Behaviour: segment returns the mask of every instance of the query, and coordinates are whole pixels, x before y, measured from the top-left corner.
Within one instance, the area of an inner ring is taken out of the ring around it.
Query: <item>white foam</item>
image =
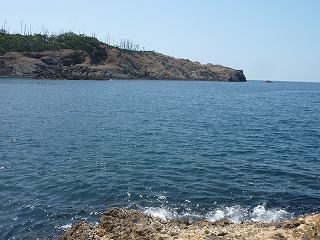
[[[270,222],[268,221],[278,220],[289,217],[289,213],[286,211],[282,209],[272,209],[266,210],[265,206],[263,205],[258,205],[258,206],[254,208],[252,213],[251,220],[256,221],[263,221]]]
[[[67,223],[67,224],[61,226],[57,226],[54,228],[66,230],[72,227],[72,224],[71,223]]]
[[[250,220],[254,221],[258,221],[269,222],[274,220],[278,220],[290,217],[290,214],[286,211],[282,209],[268,209],[263,205],[259,205],[255,207],[252,211],[250,211],[246,208],[236,205],[238,206],[227,207],[218,209],[209,213],[207,216],[207,220],[212,221],[216,221],[223,218],[226,218],[232,221],[237,223]]]
[[[166,207],[148,207],[144,208],[143,212],[150,215],[154,217],[158,217],[164,220],[185,219],[192,221],[196,219],[206,219],[213,222],[221,219],[226,218],[233,222],[239,223],[249,221],[249,220],[256,221],[271,222],[269,221],[284,219],[290,217],[290,214],[286,211],[282,209],[268,209],[263,205],[259,205],[252,209],[254,210],[249,210],[249,208],[238,205],[228,207],[221,207],[209,212],[205,216],[195,213],[188,211],[183,212],[179,214],[174,210],[170,208]]]
[[[196,219],[202,219],[203,217],[204,216],[194,213],[185,212],[181,214],[181,217],[184,219],[188,219],[186,220],[192,221]]]
[[[167,200],[166,196],[160,195],[159,195],[156,197],[160,200]]]
[[[219,208],[214,211],[208,213],[206,217],[207,220],[212,221],[216,221],[223,218],[226,218],[234,222],[238,223],[244,221],[248,218],[248,210],[242,206],[236,205],[235,206],[222,208]]]
[[[164,220],[169,220],[176,219],[178,215],[175,211],[166,208],[158,207],[146,207],[144,211],[143,212],[150,215],[154,217],[158,217]]]
[[[169,208],[161,207],[146,207],[143,212],[150,215],[154,217],[158,217],[166,221],[168,220],[183,219],[187,219],[191,221],[195,219],[200,219],[204,217],[200,215],[192,212],[186,211],[187,212],[178,213],[174,210]]]

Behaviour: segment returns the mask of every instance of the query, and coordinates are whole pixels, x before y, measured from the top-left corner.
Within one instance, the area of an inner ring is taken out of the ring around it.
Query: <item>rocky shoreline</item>
[[[26,77],[38,79],[87,79],[98,80],[121,79],[139,79],[190,80],[224,81],[235,82],[245,82],[246,78],[242,70],[237,70],[219,65],[207,64],[204,65],[197,62],[193,62],[185,59],[178,59],[154,52],[150,51],[131,51],[121,49],[107,45],[101,45],[105,52],[105,59],[94,64],[89,54],[81,50],[63,49],[53,51],[31,52],[9,52],[0,57],[0,77]]]
[[[185,221],[167,221],[149,215],[136,210],[128,210],[120,208],[110,208],[101,216],[98,226],[94,227],[82,221],[73,225],[60,240],[67,240],[74,239],[83,240],[87,239],[94,240],[126,240],[133,239],[150,240],[155,239],[159,240],[180,239],[210,239],[214,240],[247,239],[271,239],[282,240],[303,239],[307,240],[316,239],[320,239],[320,214],[302,216],[294,219],[279,221],[274,221],[269,223],[257,222],[233,223],[226,219],[222,219],[215,222],[210,222],[205,220],[192,223]]]

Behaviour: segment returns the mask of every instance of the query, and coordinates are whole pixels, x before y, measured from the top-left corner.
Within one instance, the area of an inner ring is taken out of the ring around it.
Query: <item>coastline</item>
[[[75,239],[82,240],[86,239],[105,240],[112,239],[116,240],[135,239],[159,239],[163,240],[168,239],[213,239],[217,240],[248,239],[314,239],[320,239],[320,214],[314,214],[302,216],[286,220],[267,222],[253,222],[253,221],[238,223],[234,223],[225,218],[214,222],[203,220],[191,223],[181,220],[174,220],[166,221],[152,216],[137,210],[128,210],[121,208],[109,208],[101,217],[96,228],[82,221],[74,224],[60,240]]]
[[[185,59],[172,57],[153,51],[140,51],[139,47],[135,47],[129,42],[121,47],[107,44],[100,41],[96,38],[70,32],[52,36],[37,34],[31,35],[11,34],[5,31],[1,31],[1,41],[5,44],[0,50],[0,76],[32,77],[38,79],[106,80],[113,79],[146,79],[159,80],[163,79],[172,80],[176,79],[181,80],[199,80],[216,81],[239,82],[246,82],[246,77],[242,70],[238,70],[228,67],[211,63],[203,64]]]
[[[179,59],[167,56],[162,54],[150,52],[130,52],[106,46],[103,47],[107,58],[97,63],[93,63],[89,55],[82,51],[69,49],[61,49],[57,51],[29,52],[9,52],[0,57],[0,77],[25,77],[37,79],[56,79],[85,80],[136,79],[161,80],[197,80],[212,81],[235,82],[247,82],[246,77],[242,71],[219,65],[209,64],[202,64],[185,59]]]

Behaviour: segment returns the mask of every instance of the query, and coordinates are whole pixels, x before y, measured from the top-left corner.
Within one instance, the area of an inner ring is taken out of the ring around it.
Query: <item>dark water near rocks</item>
[[[276,82],[272,84],[256,81],[237,83],[169,81],[58,81],[19,79],[0,79],[0,239],[55,239],[62,235],[70,224],[83,219],[95,224],[106,208],[117,206],[139,209],[167,219],[178,218],[196,219],[201,218],[212,220],[227,217],[234,221],[282,219],[302,214],[320,213],[320,83],[306,83]]]

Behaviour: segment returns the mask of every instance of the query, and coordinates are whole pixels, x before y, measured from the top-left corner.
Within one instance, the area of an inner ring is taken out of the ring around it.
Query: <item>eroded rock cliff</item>
[[[219,81],[242,82],[247,80],[242,70],[237,70],[219,65],[208,64],[204,65],[197,62],[193,62],[185,59],[178,59],[154,52],[146,51],[132,51],[116,48],[108,45],[104,45],[105,53],[105,59],[97,63],[93,63],[88,53],[80,50],[62,49],[55,51],[31,52],[13,52],[7,53],[0,57],[0,76],[23,77],[50,79],[148,79],[164,79],[187,80],[202,80]]]

